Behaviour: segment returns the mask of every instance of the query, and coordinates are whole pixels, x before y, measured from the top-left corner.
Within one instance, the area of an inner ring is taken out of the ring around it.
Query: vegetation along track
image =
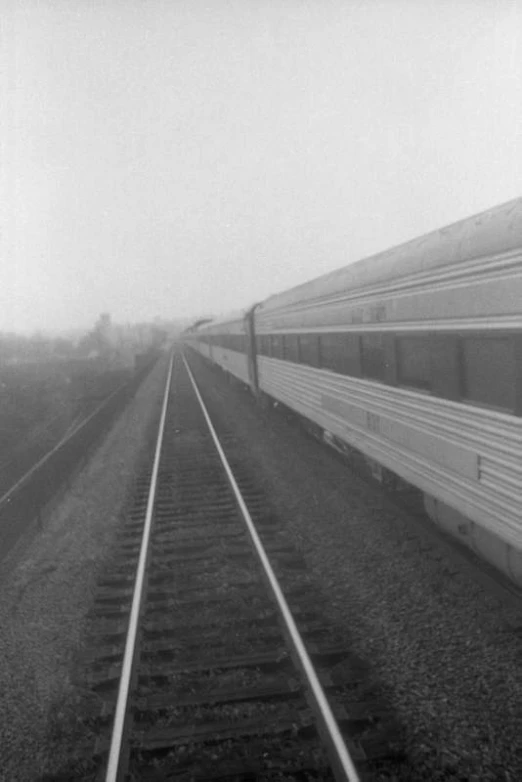
[[[270,507],[270,501],[242,461],[237,459],[234,439],[223,430],[218,434],[243,498],[238,500],[228,479],[181,353],[174,356],[171,389],[165,394],[163,444],[156,446],[155,467],[149,465],[137,481],[135,494],[123,528],[119,549],[110,571],[102,579],[94,608],[88,682],[104,704],[95,726],[100,732],[93,765],[84,766],[85,779],[205,780],[380,779],[382,768],[397,759],[395,720],[384,699],[370,681],[366,669],[322,615],[322,597]],[[292,631],[287,629],[255,550],[239,505],[244,501],[260,538],[306,649],[304,662],[290,641]],[[132,594],[139,560],[144,569],[142,605]],[[303,672],[308,660],[318,685],[315,697]],[[146,559],[140,554],[141,540],[150,522],[150,547]],[[136,651],[132,653],[126,629],[134,624],[138,627]],[[325,691],[330,706],[317,707]],[[125,690],[125,670],[129,673],[128,703]],[[327,726],[333,712],[333,738]]]

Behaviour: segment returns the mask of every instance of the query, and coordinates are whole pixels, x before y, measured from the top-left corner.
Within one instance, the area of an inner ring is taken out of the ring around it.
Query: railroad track
[[[324,597],[319,594],[301,557],[286,537],[256,476],[237,458],[234,439],[225,431],[213,435],[183,355],[176,353],[167,385],[154,461],[140,474],[114,563],[99,584],[92,620],[88,683],[104,704],[96,721],[100,737],[96,745],[97,774],[88,778],[112,780],[159,780],[380,779],[383,767],[397,759],[395,721],[379,691],[372,684],[364,664],[353,655],[341,636],[323,616]],[[229,454],[230,466],[224,466],[220,449]]]

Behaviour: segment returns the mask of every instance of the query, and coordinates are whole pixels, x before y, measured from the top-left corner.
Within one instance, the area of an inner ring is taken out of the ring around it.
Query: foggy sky
[[[31,2],[2,0],[0,43],[2,108],[0,123],[1,186],[0,331],[87,327],[105,310],[118,322],[224,313],[246,306],[313,277],[522,194],[522,0],[236,0],[42,0]]]

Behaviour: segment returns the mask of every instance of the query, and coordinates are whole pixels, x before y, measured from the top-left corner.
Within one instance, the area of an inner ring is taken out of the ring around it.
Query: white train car
[[[371,462],[382,466],[423,491],[427,510],[433,519],[522,586],[522,199],[516,200],[362,261],[271,298],[257,306],[254,317],[257,349],[257,372],[259,389],[319,425],[327,436],[360,450]]]
[[[227,318],[205,323],[185,337],[185,341],[204,356],[246,384],[250,382],[248,351],[249,338],[244,313],[240,313]]]

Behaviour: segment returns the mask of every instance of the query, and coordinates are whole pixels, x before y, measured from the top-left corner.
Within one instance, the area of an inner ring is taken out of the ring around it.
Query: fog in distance
[[[223,315],[341,266],[520,195],[522,104],[522,4],[509,0],[352,0],[214,0],[113,0],[109,2],[6,0],[2,5],[0,146],[2,150],[0,331],[51,332],[91,329],[103,312],[117,323]]]

